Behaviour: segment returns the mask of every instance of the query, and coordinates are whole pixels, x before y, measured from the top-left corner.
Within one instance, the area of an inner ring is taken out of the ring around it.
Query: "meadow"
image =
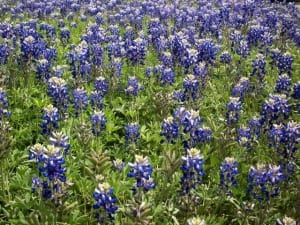
[[[141,225],[295,225],[300,222],[300,144],[300,12],[294,3],[260,0],[202,0],[123,0],[37,0],[23,1],[3,0],[0,6],[0,225],[82,225],[96,224]]]

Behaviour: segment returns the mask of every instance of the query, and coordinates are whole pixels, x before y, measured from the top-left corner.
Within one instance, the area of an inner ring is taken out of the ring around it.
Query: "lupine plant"
[[[147,0],[83,0],[14,1],[2,0],[0,7],[0,224],[67,224],[166,225],[193,224],[238,225],[263,224],[294,225],[299,221],[300,177],[299,165],[300,111],[299,50],[300,44],[299,7],[290,1],[251,0],[247,1]]]

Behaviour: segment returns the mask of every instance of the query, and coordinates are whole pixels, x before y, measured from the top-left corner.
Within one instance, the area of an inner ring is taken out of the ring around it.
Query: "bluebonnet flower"
[[[289,93],[291,89],[291,79],[288,75],[288,74],[285,73],[279,76],[277,82],[276,80],[275,90],[277,93],[288,94],[289,94]]]
[[[46,59],[42,59],[38,61],[37,70],[37,78],[42,80],[43,81],[47,81],[50,77],[50,69],[51,65],[49,61]]]
[[[197,77],[191,74],[188,74],[183,80],[183,85],[186,99],[190,99],[194,101],[197,99],[199,92],[199,80],[198,82]]]
[[[238,133],[237,141],[241,146],[246,148],[246,149],[250,151],[252,148],[252,140],[251,129],[247,127],[243,127],[238,129],[237,130],[237,135]]]
[[[67,28],[62,28],[60,31],[60,41],[61,39],[62,43],[67,44],[69,42],[70,38],[70,30]]]
[[[197,148],[187,149],[187,155],[182,157],[182,164],[181,168],[183,175],[181,178],[181,182],[180,180],[181,186],[182,194],[185,195],[189,194],[191,189],[196,189],[197,185],[198,185],[202,183],[202,179],[205,174],[203,168],[204,162],[203,157],[200,153],[200,150],[196,149]]]
[[[96,201],[96,202],[93,206],[94,209],[97,210],[96,216],[97,220],[101,223],[103,223],[108,220],[113,220],[118,208],[116,205],[117,201],[116,197],[114,195],[114,189],[107,183],[100,183],[93,193],[93,196]]]
[[[275,148],[278,154],[284,159],[290,162],[291,161],[295,158],[295,155],[298,149],[298,145],[300,136],[300,124],[292,121],[293,122],[289,122],[285,125],[281,124],[277,125],[278,124],[273,124],[269,134],[270,145]]]
[[[53,145],[54,147],[62,149],[64,154],[65,155],[69,154],[70,142],[69,137],[61,132],[53,131],[55,132],[52,132],[50,137],[49,138],[49,143]]]
[[[284,178],[284,176],[281,170],[280,166],[269,165],[269,166],[261,164],[260,164],[256,167],[258,168],[251,167],[249,172],[248,179],[248,186],[247,193],[248,195],[252,195],[254,199],[256,199],[261,202],[262,201],[268,201],[271,197],[275,197],[279,195],[279,189],[278,185]]]
[[[239,112],[240,112],[242,108],[242,104],[239,97],[230,97],[230,101],[227,104],[226,121],[228,125],[231,125],[237,123],[239,120]]]
[[[91,51],[92,61],[94,65],[98,66],[102,65],[103,61],[103,50],[100,44],[93,44],[91,47]]]
[[[282,221],[278,219],[279,220],[277,220],[275,225],[297,225],[297,221],[292,218],[285,216],[282,220]]]
[[[124,54],[124,49],[122,45],[118,40],[117,42],[109,43],[107,46],[108,55],[110,60],[112,60],[112,58],[119,58],[123,56]]]
[[[206,225],[206,224],[205,220],[203,220],[197,217],[192,217],[194,218],[191,218],[187,220],[187,224],[185,225]]]
[[[166,138],[168,142],[174,142],[177,137],[178,139],[179,132],[179,128],[176,122],[173,117],[169,117],[166,119],[164,119],[164,121],[161,127],[162,129],[161,135],[162,135]]]
[[[254,137],[259,138],[260,138],[262,126],[262,121],[260,117],[253,116],[255,117],[251,117],[253,118],[249,120],[248,125],[250,129],[251,135],[254,139]]]
[[[125,138],[127,143],[134,143],[140,138],[139,129],[140,131],[140,126],[136,123],[130,123],[125,126]]]
[[[202,62],[198,64],[193,68],[193,73],[198,79],[199,77],[200,83],[202,88],[204,88],[206,84],[206,82],[208,79],[208,67],[206,63],[204,62]]]
[[[103,96],[101,92],[95,91],[93,91],[90,95],[90,101],[91,105],[94,110],[101,110],[103,107],[102,100]]]
[[[277,66],[281,74],[282,73],[290,73],[292,69],[293,60],[293,56],[290,53],[286,52],[288,53],[284,53],[284,54],[279,56],[278,61],[278,62]]]
[[[192,111],[188,111],[184,112],[184,116],[181,121],[181,125],[183,125],[184,129],[183,131],[186,133],[190,132],[190,133],[196,130],[203,122],[199,115],[199,111],[191,110]]]
[[[170,68],[163,68],[161,72],[161,83],[164,85],[170,84],[171,86],[175,81],[175,72]]]
[[[102,13],[100,12],[98,12],[96,16],[95,20],[97,24],[97,25],[101,25],[104,21],[103,16],[102,18]]]
[[[196,49],[190,48],[186,48],[188,49],[185,49],[184,53],[184,57],[182,59],[182,63],[185,69],[185,72],[188,72],[189,68],[194,65],[200,61],[198,54],[198,51]]]
[[[128,163],[129,168],[131,168],[131,170],[128,174],[128,177],[133,177],[137,180],[136,181],[135,189],[142,189],[147,192],[148,191],[155,188],[155,183],[153,179],[151,177],[153,171],[153,167],[151,166],[149,162],[148,157],[144,157],[139,155],[135,155],[135,162],[133,163]]]
[[[295,99],[300,99],[300,81],[299,81],[294,85],[293,90],[292,97]],[[299,100],[296,104],[296,109],[298,112],[299,115],[300,113],[300,103]]]
[[[250,82],[248,78],[247,77],[244,77],[240,78],[239,82],[235,85],[231,92],[232,96],[235,97],[239,97],[241,101],[244,99],[246,93],[249,92],[250,88]]]
[[[97,77],[94,83],[94,91],[96,91],[102,95],[103,96],[107,94],[108,92],[108,88],[109,88],[108,84],[107,79],[101,76],[99,77]]]
[[[126,164],[125,165],[125,161],[124,163],[121,159],[115,159],[117,160],[113,160],[113,164],[116,170],[117,169],[118,171],[122,171]]]
[[[254,25],[250,27],[247,33],[247,40],[250,45],[257,45],[260,40],[261,42],[262,36],[264,34],[264,30],[262,26],[258,25]]]
[[[160,57],[160,61],[162,62],[164,66],[169,67],[173,67],[174,65],[174,59],[171,53],[169,52],[163,52]]]
[[[97,136],[99,136],[101,132],[101,131],[105,129],[107,120],[106,119],[104,113],[101,111],[95,111],[91,117],[90,120],[91,120],[92,128],[92,133]]]
[[[86,91],[82,88],[78,88],[73,91],[73,97],[74,99],[73,106],[75,110],[75,114],[76,116],[80,115],[83,110],[87,108],[88,104],[88,96]]]
[[[51,105],[49,105],[43,109],[44,113],[41,117],[42,121],[41,126],[42,130],[42,134],[46,134],[47,135],[51,134],[51,132],[58,128],[58,122],[60,121],[60,117],[59,112],[57,108],[50,104]]]
[[[185,100],[185,94],[183,90],[178,90],[174,91],[172,95],[172,99],[173,99],[179,102],[184,102]]]
[[[122,76],[122,72],[123,64],[121,58],[113,58],[111,62],[111,66],[113,71],[117,78],[120,78]]]
[[[130,62],[134,65],[139,63],[140,64],[144,64],[144,62],[146,55],[146,45],[145,41],[141,38],[138,38],[133,41],[133,42],[128,48],[126,52],[126,55]]]
[[[281,55],[282,55],[280,50],[277,48],[273,49],[271,49],[270,52],[270,58],[272,59],[271,64],[272,65],[278,66]]]
[[[269,99],[265,101],[265,102],[262,107],[262,122],[268,126],[268,125],[272,125],[273,123],[277,123],[277,124],[284,121],[285,120],[289,117],[290,108],[286,95],[282,95],[276,94],[274,95],[270,95]]]
[[[129,77],[128,79],[128,83],[126,88],[125,91],[127,94],[136,96],[138,93],[142,88],[142,87],[138,82],[137,78],[135,76],[133,77]]]
[[[33,177],[32,182],[32,189],[34,192],[38,189],[42,187],[41,194],[44,199],[49,199],[53,200],[55,204],[59,204],[58,200],[59,195],[64,194],[64,184],[66,181],[66,177],[65,175],[66,169],[64,166],[65,160],[61,154],[60,149],[55,147],[51,145],[46,146],[48,147],[42,147],[41,149],[37,148],[40,152],[35,156],[38,156],[36,161],[39,167],[39,171],[42,176],[41,178],[37,177]],[[31,154],[34,152],[32,151],[29,153]]]
[[[272,33],[267,31],[265,31],[261,37],[261,42],[262,40],[263,45],[268,46],[272,46],[273,42],[273,38],[274,40]]]
[[[21,43],[21,50],[23,54],[24,59],[27,60],[31,59],[32,57],[37,58],[38,56],[38,55],[37,51],[35,47],[37,43],[37,41],[34,37],[30,35],[25,38],[24,39]]]
[[[247,41],[243,40],[242,39],[239,43],[239,45],[236,50],[236,53],[244,58],[248,58],[246,57],[248,56],[250,52],[250,48]]]
[[[299,81],[296,83],[295,84],[293,88],[293,92],[292,97],[295,99],[300,99],[300,81]]]
[[[236,178],[239,172],[237,166],[238,163],[237,162],[234,158],[228,157],[226,157],[224,162],[221,163],[219,175],[220,175],[220,188],[225,189],[225,191],[230,193],[230,187],[236,187],[238,184]]]
[[[46,150],[46,147],[43,145],[38,143],[36,144],[35,145],[30,147],[29,150],[29,160],[35,159],[35,161],[37,164],[41,162],[43,159],[43,155]]]
[[[6,44],[0,44],[0,66],[2,63],[2,65],[7,63],[9,55],[10,55],[10,50],[8,45]]]
[[[266,72],[266,64],[265,57],[261,54],[257,54],[256,58],[252,61],[252,67],[253,69],[251,75],[256,75],[258,78],[258,80],[261,84],[264,80],[264,79]]]
[[[231,54],[227,51],[225,51],[221,53],[220,58],[220,62],[225,64],[229,64],[231,62],[232,58]]]
[[[199,61],[204,61],[208,63],[209,64],[213,64],[216,58],[216,56],[220,48],[219,46],[213,43],[212,39],[202,39],[197,43],[196,44],[198,52],[198,57]]]
[[[203,144],[211,140],[212,136],[212,132],[210,128],[205,126],[201,127],[198,127],[190,131],[190,138],[185,143],[187,148],[195,147],[198,143]]]
[[[67,84],[65,80],[61,78],[57,77],[53,77],[48,80],[48,93],[52,99],[53,101],[54,106],[58,108],[61,113],[66,112],[67,110],[68,105],[69,101],[69,97]]]
[[[8,117],[11,115],[11,112],[8,111],[8,106],[9,104],[7,96],[7,92],[1,87],[0,88],[0,122],[3,118]]]
[[[54,77],[61,78],[62,78],[62,76],[65,70],[66,66],[67,65],[59,65],[52,67],[53,72],[54,76]]]

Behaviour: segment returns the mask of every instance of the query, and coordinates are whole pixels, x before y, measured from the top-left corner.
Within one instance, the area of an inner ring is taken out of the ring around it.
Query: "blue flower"
[[[193,74],[188,74],[183,80],[183,86],[185,91],[185,95],[186,99],[190,99],[194,101],[196,100],[199,94],[199,82],[196,76],[192,75]]]
[[[142,88],[142,87],[138,82],[137,78],[135,77],[129,77],[128,79],[128,83],[126,88],[125,91],[127,94],[136,96],[138,93]]]
[[[0,87],[0,120],[1,120],[5,117],[9,117],[11,114],[12,113],[8,111],[8,103],[7,92]]]
[[[49,138],[49,143],[50,143],[54,146],[58,148],[62,149],[62,151],[65,155],[69,154],[70,143],[69,138],[69,137],[61,132],[54,132],[56,131],[52,132],[50,137]]]
[[[281,166],[268,165],[270,166],[260,164],[256,167],[258,168],[251,167],[250,170],[248,178],[248,185],[247,194],[249,195],[251,194],[254,199],[256,199],[261,202],[262,201],[266,201],[273,197],[275,197],[279,195],[279,188],[278,184],[284,179],[284,176],[281,170]]]
[[[140,138],[139,129],[140,131],[140,126],[136,123],[130,123],[125,126],[125,135],[126,143],[134,143]]]
[[[170,68],[163,68],[162,72],[161,73],[161,79],[162,85],[166,85],[168,84],[172,85],[175,81],[175,75],[174,71]]]
[[[256,58],[252,61],[252,67],[253,69],[251,75],[256,75],[258,78],[258,80],[261,84],[264,80],[264,79],[266,72],[266,64],[265,57],[261,54],[257,54]]]
[[[39,144],[37,144],[30,149],[30,159],[35,158],[39,169],[39,171],[42,177],[32,177],[32,191],[35,192],[42,187],[41,194],[44,199],[51,199],[55,204],[59,204],[58,200],[58,196],[66,193],[63,187],[66,180],[66,175],[65,177],[66,169],[64,166],[65,160],[61,154],[61,150],[52,145],[45,147]]]
[[[282,95],[276,94],[274,95],[270,95],[269,99],[265,101],[265,102],[262,107],[262,122],[268,126],[270,126],[274,123],[280,123],[285,121],[289,116],[290,111],[291,109],[288,103],[288,99],[287,99],[286,95]]]
[[[97,77],[94,83],[94,91],[96,91],[102,95],[103,96],[107,94],[108,92],[108,88],[109,88],[108,84],[107,79],[101,76],[99,77]]]
[[[239,172],[237,166],[237,161],[233,158],[226,157],[224,162],[221,163],[220,170],[219,175],[220,173],[220,187],[228,192],[230,192],[230,187],[232,186],[236,187],[237,186],[237,182],[236,177],[237,176]]]
[[[232,59],[231,54],[227,51],[225,51],[221,53],[220,58],[220,62],[225,64],[229,64],[230,63]]]
[[[183,175],[181,178],[181,188],[183,195],[185,195],[189,194],[191,189],[196,189],[197,185],[201,184],[202,183],[202,179],[205,174],[203,168],[204,162],[203,157],[200,153],[200,150],[196,149],[197,148],[194,148],[187,150],[187,155],[182,157],[182,164],[181,168]]]
[[[155,188],[155,184],[153,179],[151,177],[153,171],[153,167],[151,166],[149,162],[148,157],[144,157],[139,155],[136,155],[135,158],[135,162],[133,163],[128,163],[129,168],[131,168],[131,170],[128,174],[128,177],[134,177],[136,180],[136,187],[134,188],[141,189],[142,189],[147,192],[148,191],[151,189]]]
[[[93,115],[91,116],[90,121],[91,119],[92,129],[92,133],[97,136],[99,136],[101,132],[101,131],[105,129],[107,120],[106,119],[104,113],[101,111],[95,111]]]
[[[296,83],[295,84],[293,88],[293,92],[292,97],[295,99],[300,99],[300,81],[299,81]]]
[[[60,117],[59,112],[57,108],[50,104],[51,105],[49,105],[43,109],[44,113],[41,117],[42,121],[41,126],[42,130],[42,134],[46,134],[47,135],[51,134],[51,132],[58,128],[58,122],[60,121]]]
[[[47,81],[50,77],[50,71],[51,73],[50,69],[51,65],[49,61],[46,59],[42,59],[38,61],[37,70],[37,77],[38,79],[42,79],[43,81]]]
[[[162,130],[161,135],[162,135],[166,138],[168,142],[173,142],[178,138],[179,132],[179,128],[175,121],[173,117],[169,117],[166,119],[164,119],[164,121],[161,128],[162,128]]]
[[[275,90],[277,93],[288,94],[289,94],[289,93],[291,89],[291,79],[288,75],[288,74],[284,73],[286,74],[283,74],[279,76],[277,82],[276,80]]]
[[[237,123],[239,120],[239,112],[240,112],[242,108],[242,104],[239,97],[230,97],[230,100],[227,104],[226,120],[228,125],[231,125]]]
[[[75,110],[75,115],[78,116],[83,110],[87,108],[88,104],[88,96],[86,91],[82,88],[78,88],[73,91],[73,97],[74,99],[73,106]]]
[[[241,146],[246,148],[246,149],[250,151],[252,148],[252,138],[253,140],[251,133],[251,129],[247,127],[243,127],[238,129],[237,130],[238,137],[237,140],[238,142]]]
[[[63,113],[67,111],[67,109],[69,101],[69,97],[67,84],[65,80],[61,78],[57,77],[53,77],[48,80],[48,93],[52,99],[53,101],[54,106],[58,108],[61,113]]]
[[[96,201],[96,202],[93,206],[94,209],[97,210],[96,217],[100,223],[104,222],[107,220],[105,219],[113,220],[118,208],[116,205],[117,200],[115,196],[114,195],[114,189],[107,183],[100,183],[93,193],[93,196]],[[105,211],[101,211],[102,208]]]
[[[70,30],[67,28],[62,28],[60,31],[60,40],[63,41],[61,42],[65,44],[68,43],[68,42],[70,38]]]
[[[235,97],[239,97],[241,101],[243,100],[247,92],[249,92],[250,88],[250,82],[248,78],[247,77],[244,77],[240,78],[239,82],[235,85],[231,92],[232,96]]]

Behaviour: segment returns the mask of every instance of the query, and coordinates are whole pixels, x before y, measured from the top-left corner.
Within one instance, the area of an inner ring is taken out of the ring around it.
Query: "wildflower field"
[[[14,1],[2,0],[0,6],[0,225],[82,225],[97,224],[142,225],[295,225],[300,222],[300,48],[300,12],[294,3],[273,2],[266,0],[202,0],[47,0]]]

